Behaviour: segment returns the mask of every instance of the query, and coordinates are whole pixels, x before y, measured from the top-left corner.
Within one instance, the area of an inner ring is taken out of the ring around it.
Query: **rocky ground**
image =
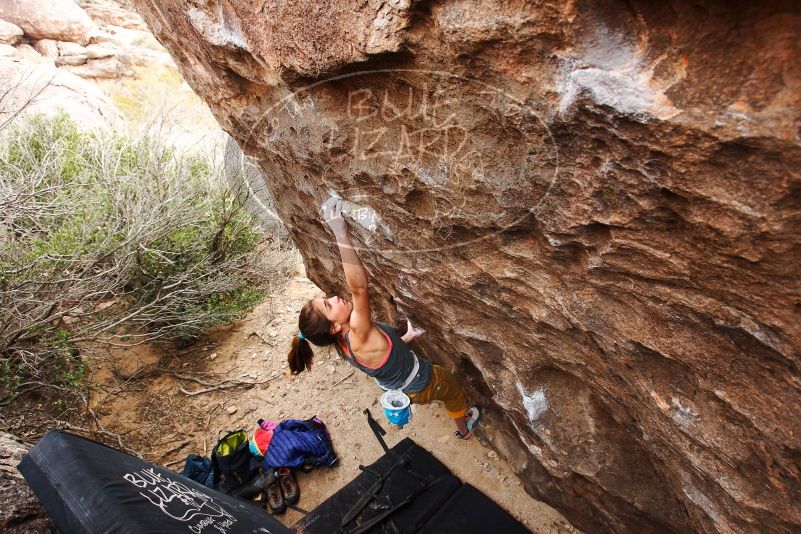
[[[257,418],[277,420],[318,416],[327,424],[340,460],[337,466],[298,476],[303,495],[299,506],[310,510],[358,474],[358,464],[370,464],[383,452],[368,427],[362,411],[368,407],[381,422],[384,418],[377,404],[378,391],[371,379],[357,372],[332,351],[320,351],[313,370],[298,377],[287,376],[285,354],[291,336],[297,331],[297,313],[306,300],[323,293],[302,274],[300,264],[298,274],[287,283],[286,289],[271,296],[242,321],[230,327],[218,328],[191,349],[170,354],[149,348],[115,355],[106,371],[97,375],[111,387],[96,396],[95,403],[105,430],[121,434],[124,444],[143,453],[146,458],[180,471],[183,459],[190,453],[208,454],[218,431],[238,428],[255,429]],[[507,463],[478,439],[463,442],[454,439],[452,425],[440,404],[414,407],[413,422],[400,430],[384,424],[388,431],[386,439],[390,446],[409,436],[445,462],[459,477],[481,489],[536,533],[574,532],[573,528],[558,512],[528,496]],[[223,389],[194,394],[228,380],[259,383],[255,387]],[[301,516],[291,510],[280,519],[291,525]],[[117,383],[108,371],[116,366],[118,373],[132,378]],[[165,372],[149,372],[160,366]]]

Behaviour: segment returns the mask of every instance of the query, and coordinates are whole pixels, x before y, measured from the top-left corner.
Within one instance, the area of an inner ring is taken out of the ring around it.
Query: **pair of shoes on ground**
[[[281,514],[285,512],[288,505],[295,505],[299,501],[300,495],[300,489],[298,484],[291,469],[284,467],[280,467],[275,470],[275,474],[274,481],[266,487],[266,498],[268,507],[273,514]]]
[[[475,429],[481,418],[481,411],[479,405],[475,405],[470,408],[465,416],[466,420],[466,424],[468,432],[463,435],[458,429],[454,434],[457,439],[467,440],[473,436]]]

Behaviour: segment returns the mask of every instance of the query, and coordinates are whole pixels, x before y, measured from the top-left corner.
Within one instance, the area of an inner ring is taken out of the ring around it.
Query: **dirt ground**
[[[188,453],[208,455],[218,431],[241,428],[254,431],[257,419],[280,420],[289,418],[304,419],[317,415],[328,425],[339,461],[335,467],[315,469],[311,474],[298,474],[302,494],[299,506],[311,510],[358,474],[358,464],[370,464],[383,453],[362,412],[368,406],[387,431],[386,442],[391,446],[409,436],[444,462],[457,476],[482,490],[536,533],[577,532],[557,511],[527,495],[507,463],[494,451],[483,446],[476,438],[464,442],[453,438],[454,426],[440,403],[413,407],[413,421],[401,430],[388,424],[377,402],[380,391],[372,380],[338,358],[333,350],[317,350],[314,369],[297,377],[286,376],[286,353],[292,335],[296,334],[298,312],[307,299],[324,294],[302,274],[302,264],[298,263],[298,274],[279,292],[271,296],[242,321],[230,327],[219,328],[188,350],[168,353],[141,347],[134,352],[114,353],[113,362],[128,379],[112,381],[109,373],[97,375],[109,385],[95,396],[95,405],[105,430],[120,434],[125,445],[142,453],[143,457],[179,472]],[[198,392],[220,385],[225,380],[260,382],[254,386]],[[291,509],[279,519],[289,526],[302,516]]]

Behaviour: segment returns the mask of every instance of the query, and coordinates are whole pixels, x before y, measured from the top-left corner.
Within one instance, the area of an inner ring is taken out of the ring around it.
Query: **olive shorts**
[[[414,393],[408,395],[412,402],[418,404],[426,404],[432,401],[438,400],[444,403],[448,415],[452,418],[457,419],[465,416],[468,410],[466,397],[463,389],[451,371],[433,363],[430,383],[424,390]]]

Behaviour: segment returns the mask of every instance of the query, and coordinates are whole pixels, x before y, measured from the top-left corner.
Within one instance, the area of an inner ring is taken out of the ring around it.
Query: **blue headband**
[[[298,335],[299,339],[304,340],[306,339],[302,333],[303,332],[299,332]]]

